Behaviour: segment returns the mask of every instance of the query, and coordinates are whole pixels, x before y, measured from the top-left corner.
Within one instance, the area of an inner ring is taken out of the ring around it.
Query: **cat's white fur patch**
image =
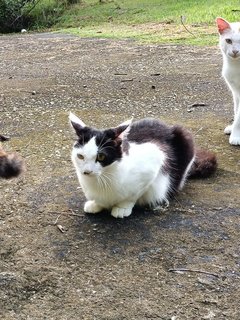
[[[95,137],[94,137],[89,140],[89,142],[84,145],[80,147],[74,147],[72,151],[72,160],[75,167],[77,171],[77,173],[79,180],[82,180],[82,175],[86,172],[90,173],[90,177],[92,175],[97,177],[101,172],[101,168],[102,168],[98,161],[96,163],[96,158],[98,150]],[[83,156],[83,159],[79,159],[78,156],[79,154]],[[82,181],[79,182],[82,184]]]
[[[191,161],[189,163],[183,175],[183,177],[180,184],[179,189],[180,190],[183,188],[187,178],[189,172],[194,162],[195,158],[194,156]]]
[[[129,119],[121,123],[119,126],[123,126],[127,125],[127,126],[131,125],[131,124],[133,120],[133,118],[132,118],[130,119]]]
[[[81,127],[85,127],[86,126],[83,121],[76,116],[76,115],[71,112],[69,114],[69,118],[70,122],[71,124],[71,122],[79,124]]]
[[[86,202],[84,206],[84,211],[87,213],[97,213],[103,210],[103,208],[97,204],[94,200],[90,200]]]

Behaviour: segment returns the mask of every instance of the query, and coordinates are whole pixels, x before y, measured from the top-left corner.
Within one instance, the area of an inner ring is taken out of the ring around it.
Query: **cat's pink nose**
[[[238,56],[236,55],[240,52],[237,50],[232,50],[233,55],[236,56]]]

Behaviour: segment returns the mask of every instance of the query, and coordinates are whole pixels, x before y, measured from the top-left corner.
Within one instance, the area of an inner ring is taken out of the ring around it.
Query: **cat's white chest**
[[[223,67],[222,74],[225,79],[232,89],[236,91],[240,94],[240,62],[238,63],[229,63],[225,62],[223,65]]]
[[[113,174],[109,174],[109,173],[104,176],[98,177],[99,178],[93,177],[85,177],[81,175],[79,176],[79,180],[85,194],[86,198],[90,200],[94,200],[102,206],[107,208],[113,205],[116,201],[117,194],[118,194],[120,190],[118,190],[118,185],[116,182],[119,178],[119,176],[117,171]]]
[[[76,166],[80,183],[87,199],[90,200],[94,200],[104,208],[110,208],[122,201],[125,200],[136,202],[141,195],[143,194],[150,184],[157,176],[165,160],[165,155],[156,144],[151,143],[137,144],[132,143],[128,153],[124,155],[121,161],[115,163],[111,166],[105,168],[100,176],[96,177],[90,177],[82,175]]]

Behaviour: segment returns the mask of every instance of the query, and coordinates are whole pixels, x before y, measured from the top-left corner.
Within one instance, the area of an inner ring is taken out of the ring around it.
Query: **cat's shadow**
[[[159,218],[162,214],[162,213],[145,208],[138,207],[134,207],[132,214],[129,217],[121,219],[117,219],[111,216],[110,212],[106,211],[96,214],[86,214],[83,220],[79,219],[76,228],[75,236],[81,240],[88,238],[92,245],[100,245],[103,249],[112,254],[124,254],[127,248],[132,248],[140,245],[141,247],[152,243],[153,241],[156,228],[158,229]]]

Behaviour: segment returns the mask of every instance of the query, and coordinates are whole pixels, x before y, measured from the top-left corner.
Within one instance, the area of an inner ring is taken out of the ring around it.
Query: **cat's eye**
[[[224,40],[227,42],[225,43],[232,44],[232,40],[228,38]]]
[[[97,161],[101,161],[100,162],[104,160],[105,159],[105,155],[102,153],[98,153],[97,157]]]
[[[85,157],[81,154],[77,154],[77,157],[81,160],[85,159],[83,158]]]

